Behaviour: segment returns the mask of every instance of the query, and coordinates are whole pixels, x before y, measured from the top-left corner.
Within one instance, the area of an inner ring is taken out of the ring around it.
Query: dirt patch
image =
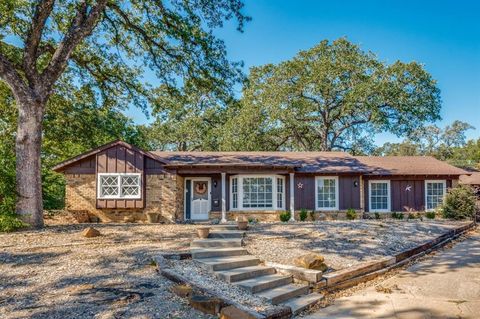
[[[338,270],[381,257],[392,255],[409,249],[443,234],[450,230],[466,223],[442,220],[407,220],[403,221],[391,220],[374,221],[366,220],[356,220],[354,221],[329,221],[296,223],[292,224],[286,223],[254,224],[246,237],[247,248],[250,253],[257,256],[262,260],[293,265],[293,260],[302,255],[312,252],[317,253],[325,257],[325,263],[333,270]]]

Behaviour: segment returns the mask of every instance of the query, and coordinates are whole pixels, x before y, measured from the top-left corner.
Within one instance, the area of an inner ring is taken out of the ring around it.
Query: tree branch
[[[45,94],[49,94],[52,89],[55,82],[63,72],[72,53],[78,44],[88,36],[93,30],[99,20],[101,14],[106,6],[107,0],[97,0],[96,4],[89,9],[87,4],[84,0],[80,5],[69,29],[67,34],[57,48],[49,64],[42,74],[42,79],[45,90]]]
[[[26,76],[29,81],[35,81],[38,74],[36,69],[37,51],[39,45],[41,41],[42,34],[47,20],[50,14],[53,9],[54,4],[54,0],[43,0],[38,3],[36,7],[34,16],[32,19],[32,24],[26,38],[24,54],[23,61],[23,67]]]
[[[12,90],[14,95],[18,97],[21,94],[25,94],[26,90],[26,86],[20,74],[16,70],[14,65],[0,52],[0,77],[9,85]]]

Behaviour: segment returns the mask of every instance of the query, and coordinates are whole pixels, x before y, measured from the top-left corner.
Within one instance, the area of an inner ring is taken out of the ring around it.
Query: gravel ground
[[[384,221],[356,220],[354,221],[329,221],[296,223],[292,224],[278,223],[265,223],[251,225],[246,238],[247,248],[250,253],[257,256],[262,260],[293,265],[294,258],[310,252],[315,252],[324,256],[326,264],[333,270],[337,270],[352,266],[361,262],[371,260],[383,256],[392,255],[408,249],[440,235],[452,228],[458,227],[465,223],[443,220],[416,220],[408,221],[388,220]]]
[[[241,288],[218,279],[201,264],[193,260],[182,260],[178,261],[170,261],[170,264],[175,271],[188,279],[197,285],[204,287],[220,296],[222,296],[248,307],[257,311],[261,311],[273,307],[267,301],[261,298],[255,297]]]
[[[94,224],[102,233],[101,237],[87,239],[80,235],[81,230],[91,225],[78,225],[50,226],[38,231],[26,231],[9,234],[0,234],[0,318],[200,318],[213,318],[190,308],[184,299],[177,297],[168,290],[174,284],[158,274],[151,264],[152,258],[163,252],[177,252],[188,248],[190,241],[195,237],[193,225]],[[252,226],[246,238],[247,250],[264,260],[292,264],[292,258],[314,250],[325,256],[327,264],[336,270],[366,260],[404,250],[459,225],[459,223],[439,221],[330,221],[317,223],[273,224],[257,224]],[[265,305],[263,301],[249,296],[236,288],[217,281],[202,268],[195,268],[195,261],[180,261],[176,266],[179,272],[231,298],[261,310]]]
[[[28,231],[9,234],[0,234],[0,318],[158,318],[217,318],[205,315],[191,308],[184,299],[178,297],[168,290],[174,284],[157,273],[155,267],[150,265],[152,258],[162,252],[171,252],[186,248],[193,235],[193,225],[109,225],[94,225],[104,236],[88,239],[83,237],[78,233],[87,225],[75,225],[48,227],[40,231]]]

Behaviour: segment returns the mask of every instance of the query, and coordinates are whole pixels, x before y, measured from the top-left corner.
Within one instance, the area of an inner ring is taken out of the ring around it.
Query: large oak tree
[[[88,85],[102,102],[117,107],[125,107],[133,104],[145,108],[151,103],[154,92],[142,79],[147,69],[151,69],[160,83],[175,92],[187,78],[190,84],[203,89],[210,88],[213,93],[228,90],[239,77],[238,65],[227,61],[224,43],[213,36],[214,29],[223,25],[224,21],[235,18],[241,31],[246,18],[241,12],[243,5],[240,0],[221,0],[217,1],[201,0],[123,0],[50,0],[28,1],[6,0],[0,3],[0,78],[8,84],[14,96],[18,113],[16,140],[16,183],[17,197],[16,212],[34,226],[42,227],[41,157],[42,125],[48,101],[60,79],[78,87]]]
[[[251,69],[242,101],[242,110],[229,125],[234,131],[226,142],[226,148],[237,149],[240,143],[250,145],[254,150],[256,145],[268,145],[275,149],[286,149],[312,151],[346,150],[355,152],[369,147],[375,133],[387,131],[399,135],[407,134],[422,126],[427,122],[439,119],[439,112],[441,105],[440,94],[435,81],[422,65],[415,62],[406,63],[399,61],[389,64],[381,61],[372,53],[363,51],[357,46],[342,38],[332,42],[325,40],[309,50],[300,52],[290,60],[276,64],[269,64]]]

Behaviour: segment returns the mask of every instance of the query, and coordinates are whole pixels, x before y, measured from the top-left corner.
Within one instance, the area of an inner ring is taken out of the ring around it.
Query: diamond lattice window
[[[99,198],[140,198],[141,194],[141,179],[140,174],[99,174]]]

